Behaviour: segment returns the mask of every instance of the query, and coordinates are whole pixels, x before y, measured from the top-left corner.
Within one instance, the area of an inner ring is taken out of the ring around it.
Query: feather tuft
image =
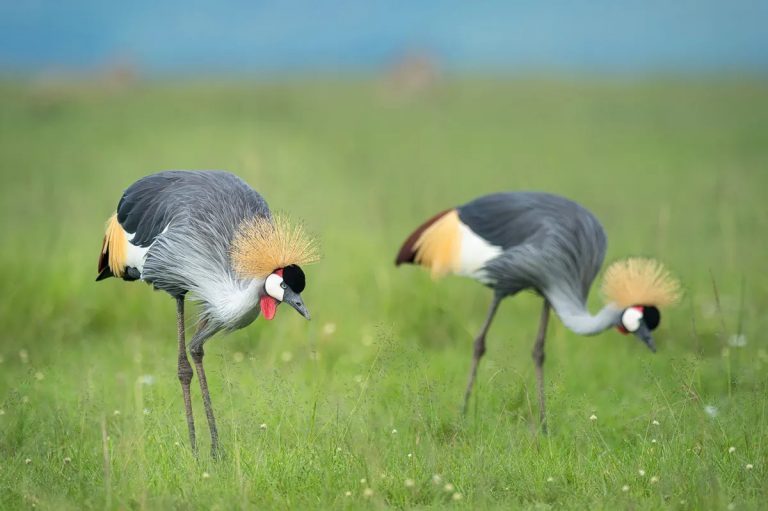
[[[244,277],[255,278],[264,278],[279,268],[283,268],[290,265],[299,265],[308,264],[318,261],[320,257],[316,240],[308,235],[302,224],[290,222],[289,218],[276,214],[272,219],[260,216],[245,220],[238,229],[233,239],[230,254],[234,269]]]
[[[107,221],[104,240],[99,261],[99,273],[101,273],[107,266],[114,276],[119,278],[123,276],[125,268],[125,264],[127,253],[127,241],[125,231],[119,223],[116,212]]]
[[[659,307],[676,304],[682,295],[680,282],[657,260],[645,258],[629,258],[614,263],[605,271],[602,287],[602,293],[607,301],[611,302],[623,308],[638,305],[650,305]]]
[[[460,261],[460,254],[461,244],[458,212],[454,209],[444,214],[425,229],[414,244],[414,262],[430,269],[432,278],[436,279],[449,273],[457,271]]]

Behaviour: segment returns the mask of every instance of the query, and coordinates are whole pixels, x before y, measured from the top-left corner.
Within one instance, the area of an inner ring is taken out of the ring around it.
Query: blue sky
[[[604,73],[681,73],[768,72],[768,1],[749,0],[541,1],[466,1],[394,0],[387,2],[351,2],[335,0],[320,2],[223,0],[216,2],[186,0],[115,2],[87,0],[51,1],[44,0],[0,1],[0,72],[34,72],[52,69],[95,70],[119,59],[131,61],[146,73],[224,73],[369,72],[387,66],[409,50],[420,50],[432,54],[443,68],[453,71]]]

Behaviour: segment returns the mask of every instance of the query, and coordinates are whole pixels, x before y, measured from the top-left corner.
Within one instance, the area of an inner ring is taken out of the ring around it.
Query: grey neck
[[[595,316],[591,315],[587,309],[585,304],[579,300],[569,296],[557,293],[554,293],[547,297],[559,317],[565,326],[574,332],[581,335],[595,335],[615,326],[619,323],[622,310],[614,304],[606,304]]]

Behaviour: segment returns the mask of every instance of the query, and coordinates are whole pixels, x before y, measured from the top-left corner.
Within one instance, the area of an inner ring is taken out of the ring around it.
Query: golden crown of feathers
[[[605,272],[602,287],[602,293],[607,301],[611,302],[623,308],[638,305],[650,305],[658,307],[672,305],[678,302],[681,296],[681,289],[680,282],[666,270],[662,264],[656,260],[645,258],[630,258],[613,263]]]
[[[315,262],[320,259],[318,246],[316,240],[309,236],[301,223],[293,223],[286,216],[276,215],[272,218],[262,217],[256,217],[244,221],[240,226],[232,242],[230,253],[234,269],[244,276],[254,278],[264,278],[277,269],[292,265],[301,265]]]

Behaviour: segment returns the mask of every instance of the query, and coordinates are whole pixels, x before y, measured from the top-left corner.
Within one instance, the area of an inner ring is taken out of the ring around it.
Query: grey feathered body
[[[264,282],[256,279],[243,279],[233,270],[230,259],[230,245],[237,229],[245,219],[261,216],[271,217],[266,200],[238,177],[230,173],[217,171],[167,171],[142,178],[126,190],[118,206],[118,221],[127,233],[134,233],[131,244],[148,248],[139,278],[176,297],[191,292],[193,298],[201,302],[201,319],[205,320],[207,337],[219,330],[243,328],[259,315],[258,299]]]
[[[489,278],[488,285],[503,296],[514,294],[525,289],[532,289],[543,295],[550,301],[564,321],[571,315],[583,316],[586,311],[585,304],[591,286],[602,265],[606,249],[606,236],[600,223],[593,214],[578,204],[565,198],[545,193],[529,192],[509,192],[484,196],[457,208],[461,221],[489,243],[503,249],[501,254],[487,262],[484,268]],[[576,329],[581,329],[580,325],[569,325]]]

